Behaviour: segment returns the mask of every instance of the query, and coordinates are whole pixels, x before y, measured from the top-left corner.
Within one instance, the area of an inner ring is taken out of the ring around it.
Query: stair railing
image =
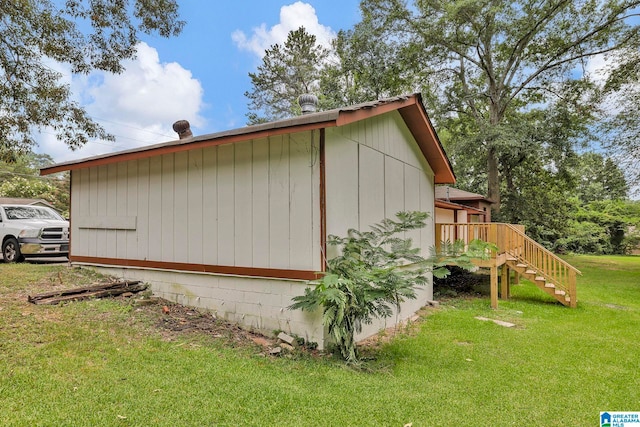
[[[495,244],[499,250],[492,252],[491,257],[495,259],[498,255],[504,254],[517,259],[519,263],[525,264],[536,271],[536,276],[545,278],[546,282],[553,283],[556,289],[562,290],[570,296],[570,303],[571,307],[576,307],[576,276],[581,273],[580,271],[526,235],[523,226],[501,223],[437,223],[436,228],[436,248],[439,249],[442,242],[453,242],[460,239],[466,244],[475,239]]]
[[[546,282],[555,284],[555,289],[561,290],[570,296],[570,303],[571,307],[575,307],[577,302],[577,291],[576,287],[577,275],[582,273],[580,271],[529,237],[521,230],[510,224],[502,224],[502,227],[505,252],[510,255],[516,258],[521,262],[528,265],[536,271],[536,276],[544,278]]]

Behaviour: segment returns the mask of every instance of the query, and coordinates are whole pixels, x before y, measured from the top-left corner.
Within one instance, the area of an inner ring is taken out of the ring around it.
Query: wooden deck
[[[461,239],[466,244],[476,239],[496,245],[498,250],[490,252],[488,259],[473,262],[480,267],[489,268],[491,272],[491,308],[498,308],[498,298],[508,299],[510,294],[511,276],[511,271],[515,271],[515,284],[521,276],[526,278],[536,284],[541,290],[550,295],[563,304],[573,308],[577,306],[576,276],[581,272],[527,236],[524,232],[524,227],[505,223],[437,223],[436,228],[436,249],[440,249],[442,242],[453,242]]]

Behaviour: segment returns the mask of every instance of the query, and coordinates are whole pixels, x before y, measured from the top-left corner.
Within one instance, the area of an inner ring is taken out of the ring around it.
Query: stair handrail
[[[581,271],[561,258],[527,235],[512,224],[504,223],[499,223],[505,226],[513,232],[518,235],[525,238],[532,243],[537,246],[537,249],[541,251],[568,269],[573,271],[577,274],[582,275]]]
[[[518,237],[524,246],[521,248],[510,248],[509,254],[515,257],[536,270],[536,275],[543,278],[545,288],[550,282],[554,293],[558,290],[563,291],[565,296],[568,292],[569,303],[572,308],[577,307],[577,275],[582,273],[576,268],[550,251],[520,230],[510,224],[505,224],[505,229]],[[511,241],[514,239],[505,239]]]
[[[436,247],[440,246],[442,242],[462,239],[467,245],[474,238],[479,238],[484,241],[495,244],[499,251],[491,251],[491,258],[495,258],[499,254],[511,256],[521,262],[531,266],[536,270],[536,274],[545,279],[545,287],[547,282],[553,284],[555,289],[564,291],[569,294],[571,307],[576,307],[577,299],[577,281],[576,276],[582,274],[579,270],[528,236],[517,225],[502,223],[436,223]]]

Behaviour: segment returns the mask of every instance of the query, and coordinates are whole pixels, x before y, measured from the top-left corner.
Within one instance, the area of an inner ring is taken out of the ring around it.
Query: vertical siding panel
[[[204,264],[218,265],[218,206],[217,161],[217,147],[210,147],[203,150],[203,243],[202,248]]]
[[[269,186],[269,217],[270,253],[271,267],[276,268],[289,268],[289,162],[289,144],[287,136],[278,136],[270,139]]]
[[[244,142],[235,145],[234,162],[234,195],[235,217],[234,225],[235,231],[235,242],[234,246],[235,252],[235,265],[242,266],[253,266],[252,231],[252,214],[253,210],[252,203],[252,142]]]
[[[89,199],[87,216],[98,216],[98,167],[89,168],[88,175],[87,193]],[[97,231],[88,229],[85,231],[87,239],[87,255],[92,256],[97,256]]]
[[[83,254],[84,248],[83,246],[84,240],[77,227],[74,227],[74,218],[80,218],[83,216],[81,208],[81,200],[87,199],[82,186],[83,185],[81,173],[83,169],[75,171],[70,171],[70,185],[74,192],[74,197],[70,197],[70,205],[69,210],[70,214],[70,232],[72,237],[70,251],[71,254]]]
[[[78,208],[72,210],[71,218],[72,224],[75,214],[80,218],[84,218],[90,216],[91,189],[90,169],[83,168],[72,172],[73,178],[77,177],[72,186],[74,194],[71,198],[73,204],[77,203]],[[96,241],[91,239],[91,230],[84,229],[80,230],[74,226],[71,237],[71,245],[73,254],[85,256],[89,255],[91,243]]]
[[[218,191],[217,195],[218,219],[218,262],[222,265],[235,265],[235,238],[234,233],[235,229],[234,194],[234,144],[222,145],[218,147]]]
[[[173,217],[173,261],[185,263],[189,261],[188,255],[189,239],[188,221],[191,208],[188,197],[188,158],[189,154],[186,152],[179,152],[174,154],[174,186]]]
[[[401,159],[406,163],[415,167],[419,167],[420,164],[416,157],[418,155],[423,158],[422,154],[410,131],[404,128],[404,122],[398,113],[395,117],[396,127],[394,128],[398,134],[399,143],[398,144],[398,148],[402,150]]]
[[[289,248],[289,266],[293,269],[310,269],[313,264],[312,254],[313,238],[312,232],[313,228],[312,196],[313,192],[311,174],[312,169],[311,158],[311,146],[310,133],[290,135],[290,152],[289,189],[290,211],[289,233],[290,237]]]
[[[162,216],[163,199],[162,194],[162,157],[158,156],[150,158],[149,196],[148,227],[148,252],[150,260],[162,260],[162,252],[163,234],[167,232],[163,229]]]
[[[203,264],[203,165],[203,149],[196,150],[189,151],[188,182],[188,216],[187,221],[188,233],[188,263]]]
[[[420,210],[429,213],[430,216],[427,221],[427,226],[421,230],[421,247],[423,256],[428,256],[429,248],[435,244],[435,230],[434,226],[435,222],[434,217],[434,205],[435,201],[434,194],[435,192],[433,176],[425,174],[424,172],[420,174]]]
[[[97,207],[96,216],[104,216],[107,214],[108,194],[108,188],[109,184],[108,179],[108,166],[98,166]],[[101,229],[95,231],[96,235],[96,256],[101,257],[105,257],[108,255],[107,246],[107,230]]]
[[[384,170],[385,174],[384,181],[385,191],[384,189],[385,205],[385,217],[388,218],[394,219],[397,212],[404,210],[405,203],[404,196],[405,183],[404,174],[404,166],[402,162],[391,157],[385,156],[385,165]]]
[[[121,162],[116,164],[116,181],[115,185],[116,189],[115,195],[116,199],[116,216],[127,216],[128,191],[127,186],[127,176],[128,162]],[[124,230],[115,230],[115,248],[113,249],[113,253],[116,258],[127,258],[127,235],[128,231]]]
[[[385,189],[384,180],[384,155],[365,146],[359,145],[359,204],[360,220],[359,229],[363,231],[368,230],[371,225],[376,223],[383,219],[385,214],[384,205],[384,193]]]
[[[137,216],[136,223],[136,231],[135,235],[136,245],[136,259],[146,259],[150,258],[149,253],[149,239],[150,185],[150,159],[142,159],[137,161],[137,170],[135,176],[132,177],[133,180],[132,185],[137,184],[137,207],[135,212]]]
[[[140,212],[139,214],[138,191],[138,161],[127,161],[126,179],[127,193],[126,195],[127,199],[125,216],[136,217],[136,230],[128,230],[125,232],[126,236],[125,241],[126,251],[125,255],[127,259],[138,259],[137,234],[140,226],[139,221]]]
[[[379,151],[386,152],[389,148],[392,141],[389,141],[387,133],[387,128],[386,123],[383,117],[375,117],[372,121],[371,125],[369,126],[372,138],[375,142],[370,146]]]
[[[368,147],[378,150],[380,149],[376,140],[375,139],[376,135],[375,130],[376,118],[366,121],[361,122],[361,128],[362,134],[358,137],[361,139],[364,135],[364,144]]]
[[[265,139],[254,141],[253,148],[253,159],[252,163],[253,167],[252,177],[253,183],[253,195],[252,226],[253,232],[252,237],[253,265],[256,267],[270,267],[269,248],[269,145],[269,141]]]
[[[326,209],[327,233],[343,237],[350,228],[359,229],[359,216],[358,185],[359,175],[358,144],[350,140],[342,138],[330,130],[327,130],[326,141],[326,190],[327,204]],[[327,257],[332,258],[337,255],[335,247],[327,246]]]
[[[400,125],[405,127],[404,123],[397,122],[392,119],[396,116],[388,115],[381,121],[382,130],[386,136],[386,152],[391,156],[404,162],[406,159],[402,152],[408,143],[413,142],[413,139],[406,140],[403,136],[398,127]],[[397,117],[398,120],[403,120],[399,117]]]
[[[409,211],[420,211],[420,177],[422,172],[415,168],[405,164],[404,167],[404,185],[405,201],[404,210]],[[424,245],[422,242],[422,234],[421,230],[414,230],[407,233],[407,237],[411,238],[415,247],[420,247],[422,251],[429,249],[430,245]]]
[[[314,271],[320,271],[323,266],[323,260],[324,255],[321,250],[321,219],[320,196],[320,135],[321,131],[312,131],[311,145],[311,152],[312,196],[312,262],[311,269]]]
[[[174,196],[175,192],[174,181],[175,177],[174,164],[174,154],[162,155],[161,195],[161,208],[160,212],[161,218],[161,232],[162,242],[161,246],[162,250],[161,261],[174,262],[174,211],[175,207]]]
[[[109,164],[107,167],[107,194],[106,211],[103,215],[110,217],[115,217],[117,214],[118,193],[117,195],[118,185],[118,164]],[[106,257],[117,257],[118,250],[117,249],[117,230],[110,229],[105,230],[106,236]]]

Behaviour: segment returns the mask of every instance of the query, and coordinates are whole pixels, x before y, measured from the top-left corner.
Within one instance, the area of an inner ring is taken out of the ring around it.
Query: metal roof
[[[281,120],[214,133],[191,137],[87,158],[55,164],[41,169],[41,174],[45,175],[67,170],[72,170],[184,151],[211,146],[241,142],[252,139],[345,125],[393,111],[398,111],[401,115],[435,174],[436,183],[455,183],[455,177],[453,170],[423,105],[421,95],[417,94],[400,96],[324,111],[316,112]]]
[[[435,198],[447,201],[466,200],[484,200],[490,203],[492,202],[484,196],[480,194],[470,192],[462,190],[448,186],[436,186],[435,193]]]

